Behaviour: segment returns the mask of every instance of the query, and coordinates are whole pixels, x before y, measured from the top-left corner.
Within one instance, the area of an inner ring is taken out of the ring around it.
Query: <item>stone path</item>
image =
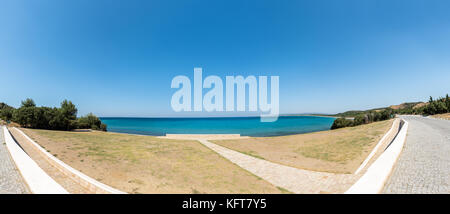
[[[28,187],[25,184],[23,179],[15,165],[15,164],[10,156],[9,152],[4,141],[3,130],[2,126],[0,126],[0,194],[20,194],[29,193]]]
[[[246,155],[226,148],[210,142],[204,139],[197,140],[209,148],[218,153],[232,162],[261,178],[277,186],[285,189],[294,193],[343,193],[360,177],[353,174],[337,174],[304,170],[278,164],[271,162]]]
[[[440,120],[428,118],[409,116],[401,116],[409,123],[409,127],[405,145],[391,176],[385,186],[384,193],[450,193],[450,121]]]

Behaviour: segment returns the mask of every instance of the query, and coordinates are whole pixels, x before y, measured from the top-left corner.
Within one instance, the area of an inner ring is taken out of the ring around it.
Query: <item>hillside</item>
[[[388,107],[377,108],[366,110],[352,110],[340,113],[331,116],[342,117],[354,117],[358,115],[365,114],[372,112],[379,112],[388,109],[397,110],[397,111],[409,109],[416,109],[428,105],[428,103],[420,102],[408,102],[404,103],[396,105],[392,105]]]
[[[408,103],[404,103],[397,105],[391,105],[390,108],[395,110],[409,108],[413,108],[413,109],[424,106],[427,104],[423,102],[406,102]]]

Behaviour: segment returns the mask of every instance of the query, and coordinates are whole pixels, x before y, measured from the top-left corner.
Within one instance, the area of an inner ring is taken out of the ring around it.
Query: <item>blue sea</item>
[[[159,136],[163,136],[166,134],[241,134],[241,136],[252,136],[256,137],[275,136],[287,135],[312,132],[318,131],[329,130],[335,118],[312,116],[280,116],[276,122],[260,122],[260,117],[226,117],[204,118],[120,118],[106,117],[100,118],[103,123],[107,124],[109,131],[113,132],[148,135]]]

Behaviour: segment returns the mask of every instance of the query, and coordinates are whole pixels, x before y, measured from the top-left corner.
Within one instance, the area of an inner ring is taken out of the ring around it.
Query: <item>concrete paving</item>
[[[210,142],[204,139],[198,139],[202,144],[216,152],[232,162],[261,178],[271,183],[276,186],[283,188],[294,193],[344,193],[359,177],[358,175],[350,174],[338,174],[305,170],[291,167],[279,164],[253,157],[226,148]]]
[[[0,194],[21,194],[30,193],[20,173],[16,167],[10,155],[4,140],[2,127],[0,125]]]
[[[391,175],[384,188],[384,193],[431,193],[450,193],[450,121],[428,118],[417,116],[400,116],[409,123],[409,128],[405,144],[403,150]]]

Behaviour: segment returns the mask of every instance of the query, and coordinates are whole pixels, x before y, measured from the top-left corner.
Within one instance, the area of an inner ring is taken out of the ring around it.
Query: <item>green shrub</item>
[[[13,117],[14,109],[15,108],[9,107],[5,107],[1,109],[0,110],[0,119],[3,119],[5,121],[11,121],[12,117]]]
[[[29,98],[21,102],[21,108],[15,109],[3,103],[0,103],[0,118],[1,118],[7,121],[11,120],[19,124],[23,127],[40,129],[63,130],[70,130],[81,127],[82,128],[91,128],[97,130],[106,130],[106,125],[102,124],[100,120],[96,116],[91,113],[84,117],[77,119],[76,115],[77,113],[77,108],[71,101],[65,100],[61,103],[61,108],[36,107],[35,102]]]
[[[355,126],[364,124],[368,123],[368,119],[366,115],[359,115],[355,117],[353,121],[353,124],[351,125]]]
[[[90,129],[97,130],[106,131],[106,124],[103,124],[100,119],[93,114],[91,113],[90,113],[86,115],[86,116],[78,118],[77,123],[78,121],[78,128],[83,129]]]
[[[363,113],[355,116],[353,120],[343,118],[339,118],[334,121],[332,126],[331,129],[343,128],[344,127],[356,126],[366,124],[373,122],[386,120],[390,119],[394,117],[394,112],[392,109],[388,108],[380,111],[381,110],[375,111],[369,111],[365,114]]]
[[[331,129],[336,129],[346,127],[353,126],[353,121],[348,119],[342,118],[337,118],[333,123],[331,127]]]
[[[101,131],[105,131],[106,133],[107,129],[107,125],[103,123],[100,125],[100,129]]]

